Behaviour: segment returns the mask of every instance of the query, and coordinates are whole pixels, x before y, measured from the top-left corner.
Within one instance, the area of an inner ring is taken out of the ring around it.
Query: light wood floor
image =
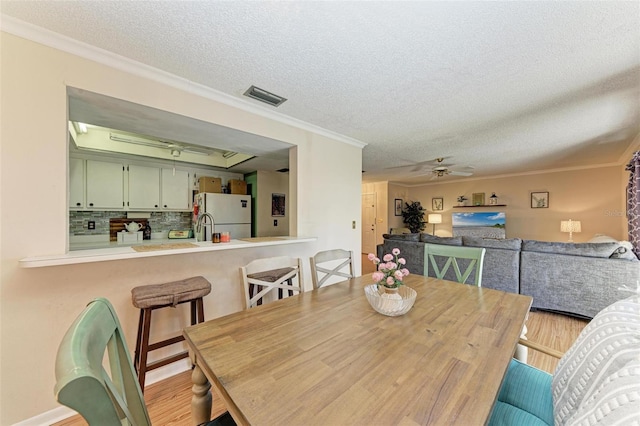
[[[148,386],[145,391],[145,399],[153,425],[158,426],[190,426],[191,379],[189,371]],[[569,348],[587,323],[587,321],[562,315],[544,312],[531,312],[527,323],[529,340],[535,341],[563,352]],[[546,355],[530,350],[528,363],[547,372],[553,373],[557,364],[558,360]],[[52,426],[78,426],[88,424],[79,416],[75,416]],[[212,419],[226,410],[223,403],[214,393],[213,402]],[[363,254],[363,274],[372,272],[367,265],[370,263]]]

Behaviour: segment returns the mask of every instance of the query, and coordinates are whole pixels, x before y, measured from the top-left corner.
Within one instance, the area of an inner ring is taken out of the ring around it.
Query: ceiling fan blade
[[[470,172],[456,171],[450,170],[448,174],[458,176],[470,176],[474,173]]]
[[[433,159],[406,165],[400,166],[388,167],[384,169],[386,170],[399,169],[413,167],[412,172],[424,170],[426,166],[449,166],[437,160],[443,160],[450,157],[441,157],[439,158]]]

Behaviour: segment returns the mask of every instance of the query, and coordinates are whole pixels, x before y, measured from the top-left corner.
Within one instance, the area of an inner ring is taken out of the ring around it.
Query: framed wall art
[[[531,192],[531,208],[548,208],[549,206],[549,192]]]
[[[285,194],[272,193],[272,216],[285,216]]]
[[[443,209],[443,198],[432,198],[432,210],[435,211],[442,211]]]
[[[472,205],[475,206],[481,206],[485,205],[485,193],[473,193],[472,196]]]
[[[395,208],[394,212],[395,216],[401,216],[402,214],[402,206],[403,200],[401,199],[395,199]]]

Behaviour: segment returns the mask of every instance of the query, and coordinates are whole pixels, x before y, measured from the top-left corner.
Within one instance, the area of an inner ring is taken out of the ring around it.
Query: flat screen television
[[[503,212],[467,212],[463,213],[452,213],[452,224],[453,236],[464,236],[503,239],[506,238],[506,214]]]

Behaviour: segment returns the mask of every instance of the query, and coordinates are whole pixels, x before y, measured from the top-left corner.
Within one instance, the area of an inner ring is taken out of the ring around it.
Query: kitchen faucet
[[[199,214],[196,222],[195,231],[196,242],[201,241],[206,237],[206,232],[204,232],[203,227],[206,223],[207,216],[211,221],[212,227],[212,237],[215,232],[215,221],[213,217],[210,213],[205,212]]]

